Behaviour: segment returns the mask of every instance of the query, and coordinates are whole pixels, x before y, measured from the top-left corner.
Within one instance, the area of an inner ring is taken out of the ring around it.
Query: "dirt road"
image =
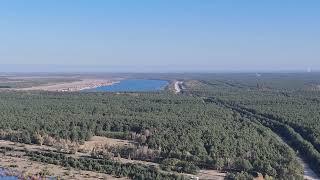
[[[182,87],[183,81],[176,81],[174,85],[175,89],[175,93],[180,93],[182,89]]]
[[[307,180],[320,180],[320,177],[318,176],[317,175],[304,160],[299,157],[298,160],[303,167],[304,169],[304,179]]]

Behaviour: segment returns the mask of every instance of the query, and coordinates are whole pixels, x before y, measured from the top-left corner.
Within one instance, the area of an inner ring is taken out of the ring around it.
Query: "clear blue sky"
[[[26,65],[33,70],[40,66],[57,65],[54,67],[77,67],[85,71],[86,66],[92,69],[106,67],[118,70],[149,71],[154,68],[160,71],[175,70],[211,71],[222,70],[289,70],[313,68],[320,69],[320,0],[314,0],[27,0],[0,0],[0,64],[12,67],[20,65]]]

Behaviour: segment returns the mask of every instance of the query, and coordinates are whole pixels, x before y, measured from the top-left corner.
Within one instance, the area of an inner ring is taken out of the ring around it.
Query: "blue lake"
[[[155,91],[159,91],[164,89],[169,83],[168,81],[162,80],[156,80],[136,79],[129,79],[127,80],[123,80],[118,83],[108,86],[102,86],[97,88],[85,90],[85,92],[140,92]]]
[[[18,177],[12,176],[8,176],[7,173],[8,171],[0,167],[0,180],[18,180]]]

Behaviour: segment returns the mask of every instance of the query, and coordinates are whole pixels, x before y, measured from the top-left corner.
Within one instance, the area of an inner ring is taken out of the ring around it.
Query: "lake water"
[[[162,80],[156,80],[136,79],[129,79],[127,80],[123,80],[118,83],[108,86],[102,86],[97,88],[85,90],[85,92],[140,92],[155,91],[159,91],[164,89],[169,83],[168,81]]]
[[[8,171],[7,170],[0,167],[0,180],[18,180],[18,177],[13,176],[9,176],[7,175]]]

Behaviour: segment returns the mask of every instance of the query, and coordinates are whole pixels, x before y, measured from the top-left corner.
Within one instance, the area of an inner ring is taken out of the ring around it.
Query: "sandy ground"
[[[42,171],[46,170],[55,177],[58,177],[62,179],[82,179],[91,180],[102,179],[113,180],[115,179],[120,180],[124,180],[128,178],[116,178],[105,174],[88,171],[76,170],[72,168],[68,169],[64,167],[56,165],[40,163],[41,162],[35,162],[31,161],[26,158],[22,157],[12,157],[8,156],[0,155],[0,166],[6,168],[20,172],[21,172],[26,175],[32,175],[37,174]],[[14,165],[17,167],[12,167],[12,165]]]
[[[82,148],[88,150],[92,150],[93,147],[102,145],[102,146],[107,144],[110,146],[124,146],[132,144],[133,142],[126,140],[122,140],[109,138],[97,136],[93,136],[90,140],[85,142],[86,143],[79,148]],[[222,173],[218,171],[214,170],[201,170],[198,175],[184,174],[184,175],[195,178],[196,179],[198,176],[199,180],[223,180],[226,175],[226,173]],[[159,166],[159,164],[145,161],[134,160],[130,160],[122,158],[119,158],[120,162],[125,163],[132,163],[150,165],[157,167]]]
[[[182,88],[183,81],[177,81],[174,83],[175,93],[180,93],[182,89],[181,86]]]
[[[106,145],[113,146],[124,146],[132,144],[133,143],[127,140],[114,139],[105,137],[98,136],[93,136],[89,141],[85,141],[85,143],[78,148],[85,152],[92,151],[93,148],[98,146],[102,147]]]
[[[20,157],[18,152],[14,151],[14,155],[19,157],[15,157],[0,155],[0,166],[5,167],[11,170],[17,170],[17,171],[29,174],[36,174],[45,168],[49,169],[51,173],[64,179],[117,179],[109,175],[98,173],[86,171],[81,171],[73,169],[67,169],[63,167],[55,165],[41,163],[28,160],[28,158],[23,156],[23,152]],[[82,153],[78,152],[75,154],[70,156],[77,158],[85,156],[90,156],[90,152],[94,147],[99,146],[103,146],[107,144],[110,146],[124,146],[132,144],[133,142],[126,140],[122,140],[103,137],[93,136],[90,140],[85,142],[80,148],[87,151],[87,153]],[[5,147],[11,147],[22,150],[26,148],[26,149],[34,151],[56,150],[55,148],[43,145],[42,146],[36,145],[30,145],[1,140],[0,141],[0,146]],[[213,180],[222,180],[227,174],[214,170],[201,170],[198,175],[182,174],[191,177],[194,179]],[[122,158],[116,160],[125,163],[131,163],[148,165],[152,166],[159,167],[159,164],[151,162],[135,160],[130,160]],[[10,165],[17,165],[17,167],[11,168]],[[120,179],[126,179],[125,177]]]
[[[32,90],[51,91],[70,92],[79,91],[87,89],[98,88],[96,87],[105,86],[111,85],[118,82],[109,80],[101,79],[83,79],[83,80],[72,82],[62,83],[54,84],[50,84],[38,86],[36,86],[28,88],[24,88],[16,89],[17,90]]]
[[[95,145],[105,145],[107,144],[111,146],[115,146],[118,145],[123,146],[127,145],[132,144],[132,142],[128,140],[115,139],[111,138],[104,137],[98,136],[93,136],[93,137],[89,139],[91,140],[85,142],[84,145],[84,146],[88,146],[91,147]]]
[[[304,172],[303,176],[305,180],[320,180],[320,177],[310,168],[309,164],[300,157],[298,156],[297,158],[299,162],[302,166],[304,168]],[[281,137],[276,134],[275,133],[275,137],[282,143],[287,145],[287,144]],[[287,146],[291,148],[289,145]]]
[[[197,178],[198,176],[200,180],[224,180],[225,176],[226,178],[226,173],[224,173],[214,170],[201,170],[197,176]]]
[[[88,171],[77,170],[72,168],[68,169],[64,167],[56,165],[51,164],[47,164],[28,160],[28,158],[23,156],[23,153],[17,152],[12,153],[7,153],[16,156],[16,157],[0,155],[0,167],[20,172],[26,175],[33,175],[37,174],[46,168],[54,177],[59,177],[63,179],[89,179],[87,180],[104,179],[111,180],[115,179],[120,180],[125,180],[129,178],[116,178],[106,174]],[[94,136],[90,141],[84,142],[86,143],[80,147],[86,149],[91,150],[97,145],[106,145],[104,144],[113,145],[127,145],[131,143],[129,141],[114,139],[103,137]],[[9,142],[11,141],[0,140],[0,146],[5,147],[12,147],[16,149],[22,149],[20,150],[26,149],[34,151],[57,150],[54,148],[49,146],[41,145],[43,146],[35,145],[31,145],[19,143]],[[76,155],[69,155],[78,158],[83,155],[86,156],[90,154],[78,153],[74,154]],[[124,160],[120,159],[121,162],[131,162],[136,163],[136,162]],[[15,167],[11,167],[14,165]]]
[[[305,161],[300,158],[298,158],[298,159],[300,163],[304,168],[304,179],[307,180],[320,180],[320,176],[319,178],[317,175],[310,167]]]

